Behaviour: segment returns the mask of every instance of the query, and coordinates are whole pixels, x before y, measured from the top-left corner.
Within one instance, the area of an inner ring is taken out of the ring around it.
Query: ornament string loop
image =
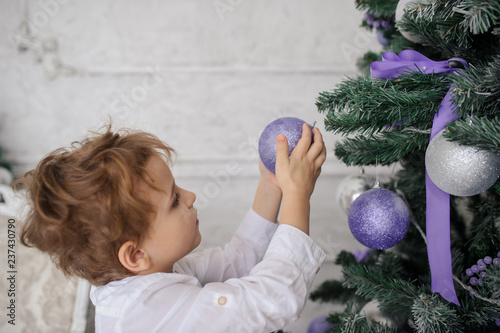
[[[453,281],[452,264],[450,241],[450,195],[438,188],[431,180],[426,171],[426,215],[427,249],[432,281],[431,286],[432,292],[437,292],[449,302],[460,305],[456,293]],[[464,59],[454,58],[443,61],[434,61],[413,50],[404,50],[397,55],[393,52],[385,52],[382,56],[382,61],[373,61],[370,67],[372,77],[382,79],[392,79],[415,72],[420,72],[424,74],[431,74],[452,73],[461,71],[459,63],[465,68],[468,64]],[[455,87],[452,83],[450,88],[445,96],[433,121],[430,141],[438,133],[445,128],[447,124],[458,119],[455,106],[452,102],[452,93]]]

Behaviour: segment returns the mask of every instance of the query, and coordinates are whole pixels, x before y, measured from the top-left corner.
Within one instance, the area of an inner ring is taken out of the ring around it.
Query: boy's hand
[[[292,225],[308,234],[309,230],[309,201],[317,179],[321,172],[321,167],[326,159],[326,149],[321,134],[317,128],[313,128],[314,142],[311,146],[311,131],[308,124],[304,123],[302,130],[302,136],[289,157],[288,154],[288,143],[286,138],[282,133],[276,137],[277,147],[276,176],[277,183],[281,189],[283,194],[283,202],[280,223]]]
[[[293,193],[309,198],[314,190],[315,183],[321,172],[321,167],[326,158],[326,149],[321,134],[317,128],[313,128],[314,142],[311,146],[311,131],[309,125],[305,123],[302,129],[302,136],[297,145],[288,158],[288,144],[287,139],[283,134],[277,135],[277,152],[276,171],[277,183],[284,193],[288,192]]]

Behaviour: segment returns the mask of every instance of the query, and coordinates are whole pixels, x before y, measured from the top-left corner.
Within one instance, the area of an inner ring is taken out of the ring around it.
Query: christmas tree
[[[327,319],[331,326],[329,332],[500,332],[500,135],[500,1],[470,0],[430,1],[356,0],[356,7],[365,13],[362,26],[376,30],[384,52],[367,52],[358,64],[363,74],[353,78],[346,78],[332,90],[321,93],[317,99],[318,110],[325,115],[325,126],[327,131],[343,135],[343,140],[335,145],[335,155],[348,166],[399,165],[398,170],[389,181],[379,186],[400,195],[409,210],[409,226],[405,237],[393,247],[375,246],[362,256],[344,251],[337,256],[336,263],[342,266],[343,279],[326,281],[311,293],[311,300],[346,304],[345,312],[331,314]],[[371,213],[371,206],[355,205],[364,192],[352,205],[349,211],[349,224],[356,238],[351,222],[357,222],[354,208],[375,221],[372,230],[374,236],[380,224],[376,213]],[[375,302],[386,321],[369,320],[361,309],[369,302]]]

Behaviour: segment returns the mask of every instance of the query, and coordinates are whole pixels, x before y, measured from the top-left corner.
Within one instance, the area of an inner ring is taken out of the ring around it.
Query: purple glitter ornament
[[[389,45],[389,41],[387,39],[384,35],[384,32],[382,30],[378,30],[376,34],[377,35],[377,39],[380,44],[385,47]]]
[[[302,125],[306,122],[300,119],[292,117],[286,117],[277,119],[269,124],[263,131],[259,140],[259,155],[266,168],[275,174],[276,154],[277,154],[276,147],[276,136],[279,134],[283,134],[287,137],[289,148],[289,156],[297,144],[302,135]]]
[[[370,251],[368,250],[363,250],[365,251],[359,250],[355,250],[354,249],[353,254],[357,263],[362,262],[366,260],[370,255]]]
[[[410,213],[405,203],[398,195],[391,191],[380,188],[375,188],[361,194],[352,204],[348,216],[348,223],[353,236],[361,243],[369,248],[381,250],[389,248],[400,242],[404,237],[409,229],[410,219]]]
[[[309,326],[307,333],[323,333],[328,331],[331,329],[332,325],[326,321],[327,316],[320,316],[313,320]]]

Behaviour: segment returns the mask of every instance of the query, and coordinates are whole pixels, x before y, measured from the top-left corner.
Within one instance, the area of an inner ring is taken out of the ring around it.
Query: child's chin
[[[195,242],[195,247],[193,248],[196,248],[200,245],[202,237],[201,238],[201,234],[199,234],[199,237],[196,243]]]

